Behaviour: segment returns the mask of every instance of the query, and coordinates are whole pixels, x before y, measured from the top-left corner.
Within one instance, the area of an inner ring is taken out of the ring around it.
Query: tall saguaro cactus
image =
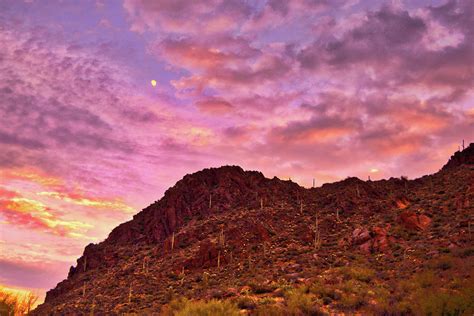
[[[315,250],[319,249],[321,243],[320,239],[319,222],[318,215],[316,212],[315,222],[314,239],[314,246]]]

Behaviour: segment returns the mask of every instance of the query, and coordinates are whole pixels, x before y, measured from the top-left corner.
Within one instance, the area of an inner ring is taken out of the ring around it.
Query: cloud
[[[160,29],[166,32],[175,33],[213,34],[227,32],[238,28],[240,20],[251,14],[251,9],[249,5],[244,2],[238,1],[207,0],[191,1],[160,0],[156,1],[148,0],[125,0],[123,5],[128,15],[131,22],[131,29],[135,31],[141,32]]]
[[[2,143],[6,145],[15,145],[29,149],[41,149],[45,147],[45,145],[38,140],[32,139],[23,138],[19,135],[15,135],[0,131],[0,143]]]
[[[26,198],[19,195],[10,198],[11,192],[2,190],[0,193],[0,215],[5,219],[7,224],[48,232],[61,236],[66,236],[74,238],[79,237],[83,237],[83,233],[88,229],[94,226],[79,221],[63,220],[58,217],[53,210],[41,202],[39,201]]]
[[[135,213],[135,209],[125,204],[119,200],[112,200],[93,198],[87,197],[82,194],[76,193],[66,193],[46,191],[41,192],[35,193],[40,196],[45,196],[64,201],[68,203],[99,209],[106,209],[116,211],[121,211],[127,213]]]
[[[196,105],[201,112],[217,115],[227,114],[233,110],[233,105],[228,102],[224,100],[220,99],[209,99],[205,100],[197,101]]]
[[[57,281],[63,278],[67,273],[68,266],[62,262],[56,262],[40,263],[36,262],[32,263],[28,262],[23,262],[15,260],[13,261],[4,259],[0,259],[0,283],[29,288],[39,288],[48,289],[53,287]]]

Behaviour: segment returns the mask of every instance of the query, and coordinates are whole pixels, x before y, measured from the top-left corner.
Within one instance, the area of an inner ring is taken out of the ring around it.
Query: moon
[[[154,88],[157,84],[157,81],[153,79],[152,81],[151,79],[151,84]]]

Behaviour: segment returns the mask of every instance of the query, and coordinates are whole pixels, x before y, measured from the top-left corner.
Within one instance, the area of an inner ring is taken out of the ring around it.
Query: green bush
[[[175,300],[170,303],[168,311],[165,312],[164,315],[175,316],[239,316],[239,309],[235,305],[228,301],[220,301],[216,300],[204,301],[192,301],[185,299],[178,299],[180,300]]]
[[[356,294],[350,293],[351,294],[344,293],[346,294],[343,294],[338,304],[340,306],[346,309],[357,309],[365,305],[366,303],[365,298],[362,296]]]
[[[373,278],[375,274],[373,270],[371,269],[360,267],[345,267],[341,268],[341,271],[344,275],[346,279],[352,278],[353,279],[364,282],[370,282]]]
[[[287,314],[292,315],[322,315],[318,305],[313,295],[306,293],[306,289],[295,289],[287,293]]]
[[[472,315],[474,312],[474,286],[470,286],[459,292],[433,291],[424,291],[419,294],[417,298],[419,313],[425,315],[438,316],[436,315],[445,316],[451,316]]]

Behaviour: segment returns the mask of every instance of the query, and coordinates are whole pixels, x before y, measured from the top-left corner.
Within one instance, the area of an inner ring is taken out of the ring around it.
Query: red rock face
[[[353,231],[352,236],[352,245],[358,245],[360,250],[367,253],[380,252],[385,252],[389,251],[389,245],[393,242],[393,238],[389,237],[388,233],[391,225],[387,225],[384,227],[374,227],[370,230],[366,228],[357,228]]]
[[[366,228],[357,228],[353,231],[352,236],[352,242],[355,244],[361,244],[371,239],[370,233],[368,229]]]
[[[406,211],[400,214],[400,221],[402,225],[408,229],[417,230],[418,230],[422,231],[427,229],[430,225],[432,220],[427,216],[423,215],[418,215],[411,211]]]

